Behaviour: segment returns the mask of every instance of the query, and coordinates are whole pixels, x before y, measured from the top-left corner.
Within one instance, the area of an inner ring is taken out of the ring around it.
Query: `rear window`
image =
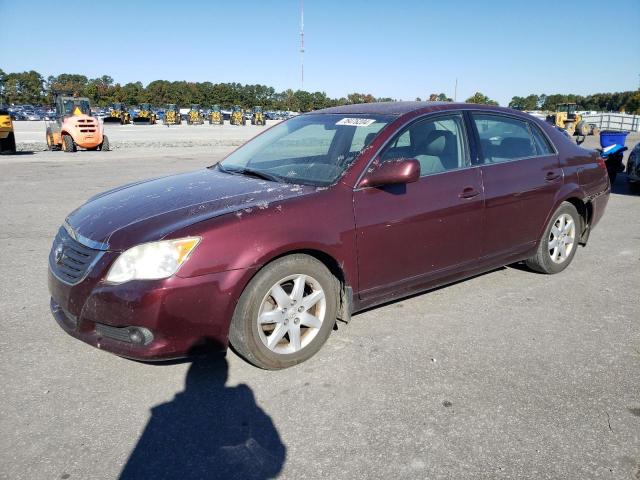
[[[538,155],[542,156],[555,154],[554,150],[545,136],[535,124],[529,123]]]

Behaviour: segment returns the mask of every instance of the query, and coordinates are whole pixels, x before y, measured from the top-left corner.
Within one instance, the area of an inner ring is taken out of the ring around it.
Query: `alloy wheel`
[[[575,222],[571,215],[564,213],[557,218],[552,227],[549,235],[548,244],[549,255],[554,263],[561,264],[569,257],[575,245],[576,233],[576,227]]]
[[[271,287],[261,303],[256,321],[260,338],[264,345],[270,350],[279,354],[289,354],[297,352],[307,346],[316,336],[319,332],[326,315],[326,298],[325,293],[319,282],[309,275],[297,274],[285,277]]]

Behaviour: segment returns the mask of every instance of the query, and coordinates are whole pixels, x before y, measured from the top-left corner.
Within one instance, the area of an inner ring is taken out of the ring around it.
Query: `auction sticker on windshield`
[[[375,119],[357,118],[344,118],[339,121],[335,124],[338,125],[352,126],[361,127],[365,127],[375,123]]]

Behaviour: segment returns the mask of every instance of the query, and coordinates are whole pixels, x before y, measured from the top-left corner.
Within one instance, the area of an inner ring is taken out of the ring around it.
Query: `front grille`
[[[92,249],[83,245],[71,237],[64,227],[61,227],[55,237],[49,257],[49,263],[52,273],[58,278],[64,282],[73,285],[77,284],[83,280],[95,262],[103,252],[99,250]]]

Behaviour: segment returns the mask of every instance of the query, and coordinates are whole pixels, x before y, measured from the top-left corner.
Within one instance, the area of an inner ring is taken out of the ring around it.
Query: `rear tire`
[[[101,151],[109,151],[110,149],[110,145],[108,137],[105,135],[103,135],[103,141],[100,148]]]
[[[559,273],[569,266],[575,255],[582,230],[582,219],[573,205],[564,201],[553,214],[550,221],[541,238],[535,255],[524,262],[529,268],[540,273],[551,274]]]
[[[77,147],[73,139],[70,135],[66,134],[63,134],[62,138],[63,142],[63,150],[66,152],[75,152],[77,151]]]
[[[580,121],[576,126],[576,133],[581,136],[585,136],[589,134],[590,129],[589,125],[585,122],[584,121]]]
[[[0,154],[16,154],[16,145],[14,133],[11,131],[5,139],[0,139]]]
[[[304,254],[295,254],[275,260],[257,273],[244,290],[237,304],[230,327],[229,340],[235,351],[249,362],[263,369],[281,369],[293,366],[308,359],[318,351],[328,338],[335,324],[339,295],[339,283],[326,266],[314,258]],[[271,318],[272,313],[274,319],[264,322],[259,322],[259,317]],[[296,281],[301,287],[298,296],[295,292]],[[273,335],[278,335],[273,343],[270,339]],[[277,290],[281,295],[272,295]]]

